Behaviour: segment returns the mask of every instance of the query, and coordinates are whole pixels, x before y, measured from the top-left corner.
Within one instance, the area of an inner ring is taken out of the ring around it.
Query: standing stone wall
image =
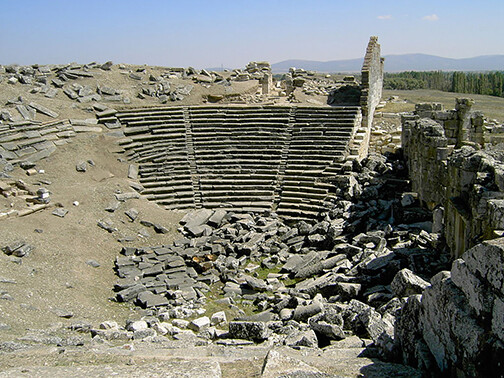
[[[471,113],[467,111],[471,104],[471,100],[459,99],[455,110],[443,111],[441,104],[419,104],[414,115],[404,116],[402,142],[410,174],[412,188],[427,207],[432,210],[437,209],[443,213],[441,225],[435,223],[434,227],[438,230],[444,227],[445,238],[454,256],[459,256],[467,249],[483,240],[493,238],[502,234],[504,229],[504,154],[498,149],[481,150],[485,142],[485,135],[482,131],[483,119],[480,113]]]
[[[361,83],[361,94],[360,103],[362,110],[362,125],[358,135],[356,135],[356,139],[362,140],[357,151],[359,157],[362,158],[367,155],[371,130],[371,126],[373,123],[373,116],[376,108],[380,101],[382,95],[384,64],[384,58],[381,57],[381,49],[376,36],[372,36],[369,41],[367,48],[361,73],[362,74]]]

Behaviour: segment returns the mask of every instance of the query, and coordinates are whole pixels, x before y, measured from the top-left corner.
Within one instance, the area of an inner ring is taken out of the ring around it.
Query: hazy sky
[[[87,63],[92,61],[170,66],[221,67],[243,67],[251,60],[267,60],[273,63],[288,59],[325,60],[362,58],[370,35],[378,35],[383,54],[423,53],[455,58],[492,54],[504,54],[504,1],[500,0],[249,0],[135,0],[0,0],[0,64],[67,63],[72,62]]]

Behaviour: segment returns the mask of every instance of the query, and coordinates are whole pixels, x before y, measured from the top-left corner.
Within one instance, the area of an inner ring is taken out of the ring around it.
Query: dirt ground
[[[61,147],[50,157],[40,162],[36,168],[45,170],[44,174],[28,176],[19,167],[12,173],[13,177],[20,178],[35,187],[43,186],[51,192],[51,205],[59,204],[69,211],[63,219],[52,214],[54,207],[23,217],[11,218],[1,222],[1,247],[22,239],[36,248],[29,256],[18,259],[0,253],[0,290],[9,294],[13,299],[0,301],[0,322],[9,325],[12,329],[1,331],[3,340],[14,338],[29,328],[42,328],[56,322],[67,324],[77,321],[84,321],[94,325],[105,320],[116,320],[123,325],[127,317],[134,316],[134,311],[127,305],[117,303],[108,299],[114,296],[112,289],[116,277],[113,270],[114,260],[123,245],[143,246],[148,245],[171,244],[182,213],[165,210],[155,204],[144,199],[132,199],[125,202],[112,214],[104,210],[114,198],[114,193],[131,191],[127,177],[128,163],[119,161],[117,156],[108,151],[114,147],[114,141],[102,136],[92,136],[76,137],[71,143]],[[156,234],[153,229],[139,225],[140,218],[164,225],[172,231],[168,234]],[[109,218],[120,231],[116,233],[109,233],[97,226],[97,221]],[[82,173],[76,171],[75,165],[81,161],[93,160],[95,166]],[[139,211],[139,217],[133,224],[123,212],[133,207]],[[58,310],[70,311],[74,315],[69,319],[58,317]],[[1,198],[0,207],[6,207],[14,198]],[[122,237],[133,237],[134,241],[122,244],[116,240]],[[95,268],[86,263],[92,259],[101,265]],[[40,185],[40,180],[49,181],[51,185]],[[140,231],[148,233],[148,237],[139,235]],[[72,204],[78,200],[78,207]]]

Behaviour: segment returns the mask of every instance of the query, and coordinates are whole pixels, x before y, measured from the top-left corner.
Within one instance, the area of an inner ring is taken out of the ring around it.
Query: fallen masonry
[[[222,72],[184,68],[159,68],[95,63],[41,66],[0,66],[0,83],[24,92],[6,100],[0,112],[0,192],[6,205],[0,213],[1,222],[46,210],[54,221],[71,223],[86,201],[59,204],[39,162],[52,159],[58,147],[77,141],[84,134],[91,139],[114,138],[118,144],[111,149],[127,167],[127,190],[116,188],[91,223],[98,233],[125,246],[115,260],[114,300],[135,309],[135,317],[121,324],[111,320],[95,325],[73,320],[68,329],[87,335],[56,336],[51,330],[29,331],[14,342],[0,342],[0,352],[21,350],[29,343],[56,345],[62,355],[67,347],[122,345],[128,351],[146,344],[149,354],[158,344],[171,349],[203,346],[227,356],[237,350],[263,348],[262,377],[292,375],[324,376],[320,371],[300,360],[314,354],[337,365],[336,350],[354,349],[367,356],[412,365],[410,369],[398,364],[387,376],[451,375],[456,376],[501,376],[504,346],[503,245],[504,227],[504,159],[501,146],[504,127],[471,110],[472,99],[457,99],[455,110],[445,111],[440,104],[417,104],[414,114],[393,115],[395,121],[402,117],[402,137],[370,129],[381,94],[383,63],[375,36],[370,39],[359,84],[353,76],[339,80],[292,67],[282,80],[275,80],[268,62],[251,62],[244,69]],[[172,239],[174,228],[145,212],[142,201],[147,199],[167,209],[186,212],[173,243],[150,243],[152,234]],[[41,250],[24,236],[1,244],[6,260],[22,266]],[[99,182],[110,179],[90,157],[82,156],[71,163],[72,174]],[[18,298],[10,288],[23,282],[1,276],[0,299],[17,305]],[[84,259],[85,268],[97,272],[109,268],[110,260]],[[96,118],[56,119],[68,109],[94,114]],[[120,74],[127,84],[120,87],[101,80],[103,72]],[[72,319],[79,313],[53,305],[50,312],[60,319]],[[384,155],[369,153],[368,149],[398,151]],[[220,376],[219,363],[212,363],[211,375]],[[11,326],[2,320],[0,330],[8,330]],[[300,351],[301,359],[290,358],[294,351]],[[22,310],[34,310],[23,302]],[[175,101],[182,106],[164,106]],[[45,231],[35,228],[36,237]]]
[[[169,245],[138,248],[124,247],[114,263],[118,278],[114,288],[117,301],[132,302],[143,308],[152,330],[164,334],[194,333],[208,341],[241,340],[294,347],[324,347],[355,334],[374,343],[382,357],[390,358],[395,354],[394,331],[395,318],[409,295],[421,293],[429,283],[425,281],[448,264],[448,257],[438,234],[428,233],[429,222],[425,222],[425,212],[418,208],[415,201],[400,201],[404,194],[390,188],[401,189],[408,184],[399,178],[402,173],[397,160],[372,155],[355,167],[355,196],[337,202],[316,221],[285,222],[273,212],[259,213],[237,213],[233,211],[201,209],[188,212],[181,221],[181,237]],[[217,322],[212,321],[219,313],[206,314],[206,306],[217,303],[226,311],[236,316]],[[122,337],[136,338],[153,334],[147,332],[136,334],[125,330]],[[103,333],[103,337],[117,337]],[[396,219],[389,220],[393,212]]]

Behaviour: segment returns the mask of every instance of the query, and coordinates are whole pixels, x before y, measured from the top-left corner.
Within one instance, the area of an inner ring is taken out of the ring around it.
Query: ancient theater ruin
[[[138,164],[138,176],[143,188],[141,193],[151,200],[170,209],[218,208],[240,212],[254,212],[275,211],[280,216],[294,219],[317,218],[335,198],[333,187],[330,183],[340,172],[342,166],[347,159],[363,157],[366,153],[374,110],[380,99],[383,76],[383,64],[376,39],[372,39],[369,45],[362,73],[363,81],[359,89],[360,94],[353,102],[329,107],[264,105],[260,106],[198,106],[128,109],[112,114],[107,111],[98,114],[100,123],[121,124],[127,137],[119,141],[130,161]]]
[[[51,351],[41,351],[58,376],[77,361],[92,375],[103,362],[84,363],[75,356],[107,356],[103,365],[118,374],[165,372],[203,376],[293,376],[433,376],[444,373],[456,376],[502,376],[504,349],[504,126],[472,110],[473,100],[458,98],[454,110],[446,110],[438,103],[419,103],[413,113],[389,114],[381,111],[384,63],[377,37],[370,37],[360,75],[328,75],[292,68],[284,75],[274,75],[268,62],[251,62],[244,68],[226,72],[106,63],[0,67],[0,245],[2,249],[0,271],[0,361],[11,376],[19,375],[31,348],[52,345]]]

